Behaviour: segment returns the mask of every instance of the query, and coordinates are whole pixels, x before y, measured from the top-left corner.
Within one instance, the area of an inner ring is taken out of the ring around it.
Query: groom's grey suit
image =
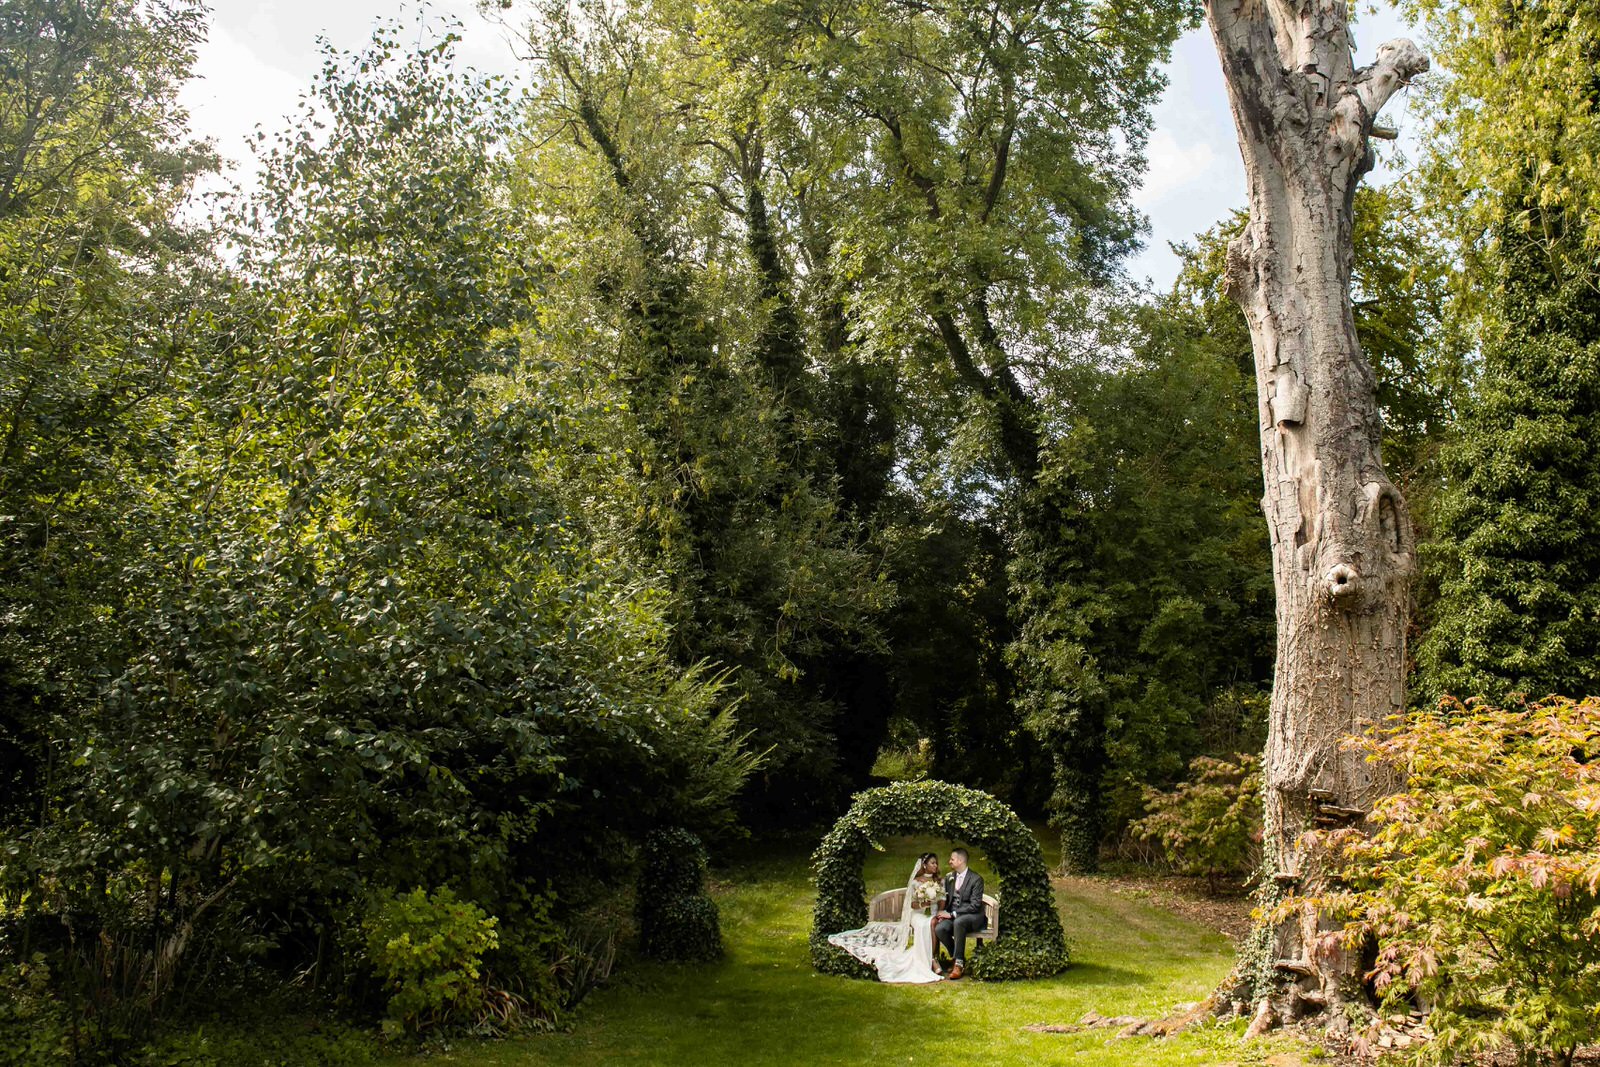
[[[973,933],[987,928],[987,918],[983,898],[983,879],[968,868],[958,890],[957,885],[958,875],[952,872],[945,880],[945,899],[941,910],[950,913],[955,918],[940,920],[935,929],[936,938],[950,953],[954,962],[965,964],[964,953],[966,938]]]

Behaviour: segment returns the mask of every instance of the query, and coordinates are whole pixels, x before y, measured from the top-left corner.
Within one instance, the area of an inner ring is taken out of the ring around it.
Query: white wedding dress
[[[920,866],[920,862],[906,887],[900,920],[896,922],[874,921],[862,928],[829,935],[828,942],[877,969],[879,980],[886,983],[921,984],[942,981],[941,976],[932,970],[934,943],[931,915],[913,907]]]

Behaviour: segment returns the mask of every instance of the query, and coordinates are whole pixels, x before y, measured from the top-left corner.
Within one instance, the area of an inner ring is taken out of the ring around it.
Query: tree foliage
[[[389,28],[361,55],[330,55],[298,126],[264,151],[262,190],[234,234],[242,252],[211,347],[163,392],[165,453],[135,472],[141,507],[97,518],[127,545],[113,569],[96,569],[93,552],[62,561],[113,642],[73,644],[46,740],[66,756],[29,824],[13,823],[3,874],[9,893],[27,893],[31,941],[55,945],[96,1012],[109,1003],[127,1015],[96,1020],[107,1035],[154,1014],[204,975],[278,963],[353,983],[365,967],[338,935],[371,891],[426,885],[448,888],[499,924],[487,961],[513,987],[554,963],[540,881],[556,853],[566,884],[614,876],[642,834],[666,818],[716,836],[731,830],[731,803],[752,768],[714,675],[670,661],[666,595],[648,558],[617,532],[637,505],[614,407],[586,393],[573,371],[530,361],[542,273],[526,212],[506,192],[507,92],[452,67],[452,38],[409,53]]]
[[[62,721],[101,683],[106,659],[122,655],[121,636],[107,620],[119,603],[112,587],[127,558],[138,553],[151,509],[145,478],[173,453],[174,389],[215,342],[208,234],[175,214],[194,177],[212,164],[207,154],[185,140],[185,117],[175,101],[205,27],[199,4],[144,5],[133,1],[25,0],[0,12],[0,338],[0,593],[6,620],[0,640],[0,805],[13,817],[39,817],[70,754],[58,741]]]
[[[217,989],[284,988],[290,974],[376,1013],[400,987],[399,1028],[547,1021],[580,993],[579,906],[639,883],[642,948],[672,958],[714,956],[716,922],[699,849],[754,829],[831,820],[865,784],[884,739],[924,750],[935,782],[864,794],[819,850],[819,927],[857,921],[860,847],[899,826],[973,837],[1002,868],[1004,936],[974,962],[979,978],[1054,974],[1067,960],[1036,844],[1006,806],[1053,817],[1080,868],[1187,771],[1259,744],[1273,624],[1246,331],[1219,288],[1227,223],[1197,240],[1173,294],[1133,292],[1120,267],[1143,233],[1134,199],[1166,57],[1193,4],[1015,0],[672,0],[484,5],[526,32],[530,96],[457,67],[454,38],[385,24],[360,54],[331,53],[287,131],[260,142],[260,189],[204,224],[187,196],[212,161],[175,103],[205,29],[203,9],[184,0],[17,0],[0,12],[0,885],[12,910],[0,976],[44,1044],[102,1041],[120,1055],[150,1022]],[[1356,204],[1356,326],[1377,364],[1390,450],[1414,495],[1446,473],[1435,676],[1567,689],[1584,671],[1587,297],[1574,282],[1586,118],[1563,125],[1537,113],[1542,215],[1503,211],[1506,289],[1464,442],[1442,467],[1433,456],[1463,373],[1457,266],[1400,193],[1361,191]],[[1507,75],[1466,42],[1453,106]],[[1513,134],[1493,123],[1463,126],[1452,143],[1488,152]],[[1560,70],[1528,61],[1529,92],[1567,85]],[[1217,799],[1208,780],[1177,791],[1185,813]],[[1498,171],[1474,177],[1479,204],[1506,184]],[[1559,271],[1537,258],[1560,221]],[[1242,826],[1242,794],[1213,828]]]
[[[1433,81],[1425,97],[1427,118],[1425,171],[1437,211],[1460,238],[1468,255],[1488,249],[1501,232],[1522,232],[1550,245],[1557,254],[1572,255],[1565,268],[1592,276],[1600,235],[1600,116],[1595,107],[1597,92],[1591,73],[1600,57],[1594,30],[1600,23],[1600,8],[1589,0],[1569,0],[1537,5],[1492,3],[1481,0],[1408,0],[1406,14],[1430,30],[1430,46],[1450,76]]]
[[[1433,213],[1453,228],[1462,256],[1481,283],[1467,305],[1478,332],[1483,364],[1443,456],[1448,488],[1440,503],[1438,539],[1426,558],[1439,590],[1433,624],[1420,652],[1425,692],[1506,698],[1510,694],[1591,693],[1597,684],[1593,589],[1597,575],[1587,527],[1594,480],[1588,443],[1595,412],[1596,270],[1600,212],[1592,155],[1596,88],[1572,63],[1591,63],[1598,13],[1582,3],[1533,8],[1465,3],[1457,9],[1422,3],[1414,8],[1439,38],[1453,76],[1430,97],[1429,190]],[[1445,167],[1444,160],[1469,158],[1469,168]]]
[[[1600,692],[1600,623],[1597,619],[1600,563],[1591,526],[1600,485],[1593,448],[1600,411],[1600,303],[1589,280],[1556,266],[1543,241],[1508,228],[1496,249],[1505,273],[1491,304],[1497,324],[1483,350],[1483,368],[1443,459],[1448,488],[1440,500],[1437,537],[1426,555],[1440,583],[1435,619],[1420,651],[1427,692],[1484,696],[1499,702],[1515,691],[1539,698],[1556,692]]]

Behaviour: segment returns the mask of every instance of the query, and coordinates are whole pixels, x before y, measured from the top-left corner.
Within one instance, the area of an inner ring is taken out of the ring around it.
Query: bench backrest
[[[874,896],[869,905],[869,921],[879,921],[894,922],[899,920],[904,902],[905,888],[885,891]],[[997,899],[988,893],[983,895],[988,926],[987,933],[992,936],[998,933],[999,928]]]
[[[899,920],[904,903],[905,889],[901,888],[880,893],[873,897],[869,906],[869,921],[880,921],[895,922]]]

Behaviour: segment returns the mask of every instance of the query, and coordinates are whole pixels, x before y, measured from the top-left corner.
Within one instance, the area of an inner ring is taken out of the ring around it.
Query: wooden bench
[[[873,897],[869,906],[869,921],[897,922],[901,917],[906,889],[901,888],[886,891]],[[968,935],[969,939],[976,941],[995,940],[999,934],[998,901],[994,896],[983,894],[987,924],[986,929]]]

